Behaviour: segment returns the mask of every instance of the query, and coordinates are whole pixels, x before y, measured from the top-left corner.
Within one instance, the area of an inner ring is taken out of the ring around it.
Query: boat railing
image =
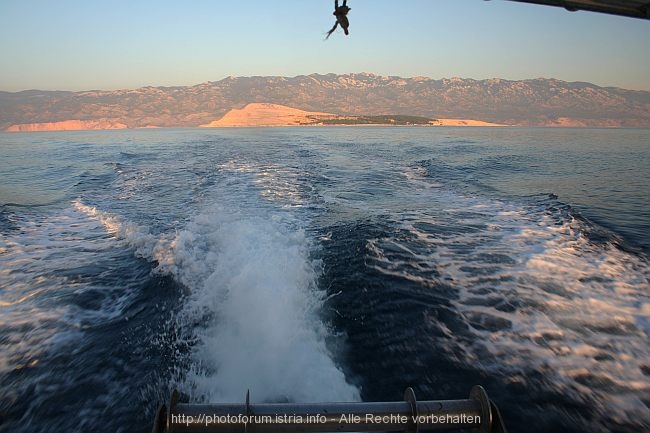
[[[180,402],[180,393],[173,391],[169,404],[161,406],[157,413],[152,433],[303,433],[397,431],[416,433],[420,431],[470,429],[483,433],[506,433],[498,407],[488,398],[486,391],[480,386],[473,386],[468,399],[417,401],[412,387],[405,390],[404,401],[390,402],[303,403],[269,403],[251,404],[248,392],[245,403],[235,404],[192,404]]]

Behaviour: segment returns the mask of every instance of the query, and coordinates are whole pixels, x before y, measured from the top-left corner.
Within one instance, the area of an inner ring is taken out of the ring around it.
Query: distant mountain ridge
[[[360,116],[399,115],[444,118],[473,119],[511,125],[572,126],[650,127],[650,92],[598,86],[593,84],[540,78],[516,81],[497,79],[479,80],[460,78],[434,80],[426,77],[405,78],[364,73],[341,75],[317,74],[288,77],[269,76],[229,77],[219,81],[202,83],[194,86],[164,87],[144,87],[136,89],[108,91],[97,90],[76,92],[31,90],[19,92],[0,92],[0,131],[13,125],[70,121],[101,124],[120,125],[131,128],[146,127],[194,127],[218,120],[232,109],[242,108],[250,103],[273,103],[308,111]]]

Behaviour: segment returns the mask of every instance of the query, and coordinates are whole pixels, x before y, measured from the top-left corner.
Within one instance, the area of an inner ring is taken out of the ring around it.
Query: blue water
[[[481,383],[500,407],[510,432],[634,432],[650,430],[650,130],[591,129],[322,127],[312,128],[149,130],[0,134],[0,431],[149,431],[157,405],[168,398],[171,388],[179,388],[191,401],[242,402],[249,388],[252,401],[306,401],[401,400],[404,387],[413,386],[419,399],[466,398],[472,385]]]

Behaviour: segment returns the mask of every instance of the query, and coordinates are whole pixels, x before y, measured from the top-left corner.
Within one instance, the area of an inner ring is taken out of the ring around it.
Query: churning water
[[[249,388],[252,401],[319,401],[400,400],[403,388],[413,386],[419,399],[466,398],[472,385],[481,383],[499,405],[510,431],[636,432],[650,429],[650,130],[342,127],[210,130],[144,130],[0,135],[0,431],[149,431],[157,405],[176,387],[193,401],[242,402]]]

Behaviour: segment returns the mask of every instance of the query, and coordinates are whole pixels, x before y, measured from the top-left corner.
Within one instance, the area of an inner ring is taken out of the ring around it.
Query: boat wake
[[[252,167],[233,167],[224,168],[233,173],[218,186],[235,186],[221,189],[181,230],[154,236],[144,228],[123,221],[118,217],[78,202],[73,206],[100,222],[108,232],[127,243],[137,256],[152,261],[156,274],[173,276],[185,289],[180,310],[170,330],[177,340],[173,342],[182,353],[175,375],[176,385],[194,401],[241,401],[249,388],[255,401],[358,401],[359,391],[347,382],[343,373],[335,361],[335,338],[319,316],[326,295],[317,285],[321,262],[312,258],[316,246],[303,229],[300,217],[291,209],[303,207],[297,194],[282,176]],[[242,187],[242,180],[250,186]]]

